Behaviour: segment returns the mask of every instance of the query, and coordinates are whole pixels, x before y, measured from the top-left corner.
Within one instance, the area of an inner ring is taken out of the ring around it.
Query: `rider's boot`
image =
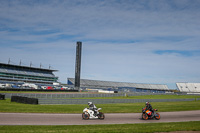
[[[94,112],[94,116],[96,117],[97,116],[97,112],[95,110]]]

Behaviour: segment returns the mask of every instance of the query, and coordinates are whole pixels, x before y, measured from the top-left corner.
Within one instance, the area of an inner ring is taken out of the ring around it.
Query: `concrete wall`
[[[11,98],[11,96],[20,96],[36,98],[58,98],[56,99],[61,98],[76,98],[93,97],[111,97],[128,96],[133,96],[150,95],[172,95],[170,94],[165,94],[149,93],[114,93],[110,94],[109,92],[109,94],[103,93],[70,93],[72,94],[68,93],[63,94],[49,93],[50,94],[46,93],[3,93],[1,94],[5,94],[5,98]]]
[[[143,102],[145,103],[146,101],[153,102],[170,102],[187,101],[194,101],[195,99],[193,98],[191,99],[39,99],[39,104],[86,104],[86,106],[88,102],[93,102],[95,104],[104,104],[121,103],[138,103]]]

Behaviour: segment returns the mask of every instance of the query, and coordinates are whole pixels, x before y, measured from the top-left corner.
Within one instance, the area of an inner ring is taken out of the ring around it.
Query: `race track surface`
[[[148,123],[169,122],[173,122],[194,121],[200,121],[200,110],[196,110],[198,111],[190,111],[170,112],[160,112],[161,118],[160,120],[142,120],[141,117],[141,113],[111,113],[105,114],[105,119],[103,120],[96,119],[88,120],[82,120],[82,115],[80,114],[52,114],[32,113],[0,113],[0,125],[79,125],[100,124],[120,124],[141,123]]]

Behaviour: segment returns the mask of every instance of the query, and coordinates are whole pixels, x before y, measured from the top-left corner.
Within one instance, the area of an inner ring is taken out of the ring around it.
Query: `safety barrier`
[[[87,104],[89,101],[94,103],[97,104],[104,104],[121,103],[137,103],[149,101],[150,102],[170,102],[187,101],[193,101],[196,99],[194,98],[190,99],[39,99],[39,104]]]
[[[38,104],[38,99],[36,98],[31,98],[19,96],[12,96],[11,98],[11,102],[15,102],[29,104]]]
[[[5,95],[1,94],[0,95],[0,100],[5,100]]]
[[[41,93],[5,93],[6,97],[7,98],[11,98],[11,96],[16,96],[14,95],[27,97],[42,98],[77,98],[92,97],[112,97],[125,96],[125,94],[113,93],[115,94],[103,94],[105,93],[100,94],[86,93],[73,93],[69,94],[71,93],[62,94],[44,93],[39,94]]]
[[[78,99],[78,98],[82,98],[97,97],[95,98],[102,97],[110,97],[127,96],[131,96],[150,95],[158,95],[160,94],[146,93],[121,93],[107,94],[101,93],[103,94],[95,93],[75,93],[57,94],[53,93],[51,94],[45,93],[41,94],[35,93],[5,93],[5,98],[10,98],[13,96],[17,96],[30,98],[34,98],[38,99],[38,103],[41,104],[87,104],[88,101],[91,101],[97,104],[122,103],[131,103],[142,102],[146,102],[147,100],[147,99]],[[195,100],[195,99],[148,99],[149,102],[163,102],[180,101],[191,101]],[[164,95],[174,95],[172,94],[161,94]],[[200,98],[195,98],[197,99],[196,100],[200,100]],[[25,101],[27,100],[22,100]]]
[[[98,97],[112,97],[129,96],[133,96],[150,95],[159,95],[161,94],[153,93],[114,93],[110,94],[109,92],[109,94],[103,93],[63,93],[59,94],[53,93],[5,93],[5,98],[11,98],[11,96],[21,96],[25,97],[42,98],[47,98],[45,99],[50,98],[56,99],[69,98],[81,98]],[[167,94],[166,95],[170,95],[171,94]],[[165,94],[163,94],[161,95],[165,95]]]

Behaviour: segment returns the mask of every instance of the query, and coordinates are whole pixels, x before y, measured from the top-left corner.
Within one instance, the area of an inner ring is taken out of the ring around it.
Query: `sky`
[[[200,0],[83,0],[0,0],[0,62],[7,63],[10,58],[10,63],[18,65],[21,61],[21,65],[36,67],[49,68],[59,70],[53,74],[59,77],[59,82],[63,83],[67,83],[67,78],[75,78],[76,41],[82,41],[81,79],[99,80],[136,83],[157,84],[166,84],[171,89],[176,89],[176,83],[181,82],[200,83]]]

